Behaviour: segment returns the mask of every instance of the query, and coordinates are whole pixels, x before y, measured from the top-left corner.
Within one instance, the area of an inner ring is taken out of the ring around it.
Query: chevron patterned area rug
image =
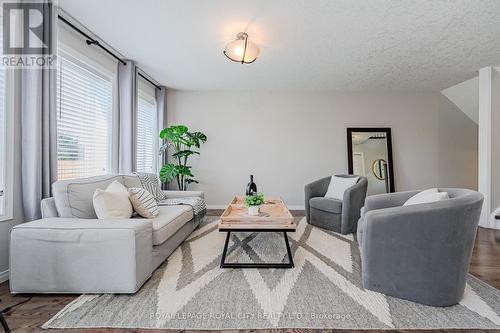
[[[140,328],[193,329],[201,330],[279,328],[360,329],[500,329],[500,291],[471,276],[468,280],[464,298],[458,305],[444,308],[426,306],[390,297],[363,289],[360,279],[360,255],[354,235],[344,236],[310,226],[302,219],[298,224],[298,231],[289,235],[295,262],[294,269],[219,269],[219,261],[226,235],[217,231],[217,217],[206,217],[201,227],[190,236],[153,275],[149,281],[134,295],[82,295],[67,306],[42,327],[47,328]],[[269,233],[239,233],[232,236],[227,261],[265,261],[286,260],[286,249],[281,235]]]

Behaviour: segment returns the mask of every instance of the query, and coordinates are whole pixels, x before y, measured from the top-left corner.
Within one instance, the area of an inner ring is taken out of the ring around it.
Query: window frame
[[[118,151],[118,114],[117,73],[110,70],[95,60],[65,43],[61,40],[58,40],[58,48],[57,52],[58,56],[58,62],[60,61],[60,57],[68,59],[96,75],[111,82],[112,96],[112,104],[109,127],[110,132],[109,134],[108,147],[107,147],[109,154],[107,164],[107,174],[112,174],[117,172],[118,166],[118,161],[117,157]],[[58,111],[60,110],[56,110],[56,119]],[[56,121],[56,132],[57,130],[57,119]],[[82,47],[87,47],[86,45]]]
[[[13,219],[14,183],[14,119],[15,87],[16,83],[15,76],[15,72],[11,69],[5,68],[5,116],[5,125],[4,140],[5,146],[4,150],[5,158],[3,174],[4,172],[4,192],[3,196],[4,200],[4,213],[0,215],[0,222],[8,221]]]
[[[5,112],[4,117],[4,124],[0,124],[0,126],[4,126],[3,140],[4,144],[3,151],[4,156],[0,156],[0,158],[4,158],[2,167],[3,177],[3,212],[0,216],[0,223],[11,221],[14,217],[14,177],[16,173],[14,162],[14,147],[15,131],[14,133],[15,117],[14,109],[16,106],[16,97],[17,91],[16,87],[18,83],[17,76],[18,71],[13,70],[12,68],[5,67],[0,69],[5,71],[5,75],[4,108]],[[20,38],[18,27],[19,24],[16,24],[16,28],[13,32],[13,37],[16,39]],[[0,25],[3,25],[3,13],[0,13]]]
[[[151,84],[140,78],[137,74],[137,108],[137,118],[138,120],[139,112],[138,106],[139,104],[139,99],[141,98],[154,105],[155,116],[155,120],[154,124],[152,141],[153,141],[153,159],[152,163],[153,169],[151,172],[156,174],[159,168],[159,163],[158,158],[154,158],[156,156],[159,149],[159,141],[157,140],[158,128],[158,116],[156,96],[156,91],[154,87],[153,90],[155,95],[148,93],[145,86]],[[135,137],[135,145],[138,141],[138,127],[135,130],[136,139]],[[135,170],[138,171],[137,168],[137,146],[136,148],[136,161]],[[136,125],[139,123],[137,121]]]

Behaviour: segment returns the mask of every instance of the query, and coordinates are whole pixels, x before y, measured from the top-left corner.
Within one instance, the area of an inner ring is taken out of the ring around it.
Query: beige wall
[[[170,91],[168,95],[168,120],[170,124],[185,124],[193,129],[205,132],[209,141],[202,147],[200,156],[193,159],[193,171],[201,183],[192,187],[206,191],[207,205],[212,207],[226,204],[233,195],[243,193],[250,174],[254,174],[257,185],[265,194],[281,196],[289,206],[296,208],[303,207],[303,185],[323,176],[347,172],[346,127],[391,127],[393,132],[393,147],[396,190],[418,189],[433,186],[459,186],[477,188],[477,126],[455,106],[439,93],[375,93],[357,94],[351,93],[239,92],[204,92]]]
[[[492,71],[492,82],[491,119],[491,211],[493,212],[500,209],[500,132],[498,127],[500,123],[500,73],[494,69]]]
[[[437,121],[439,125],[437,140],[439,143],[438,155],[440,159],[439,176],[440,184],[447,186],[461,186],[477,190],[478,184],[478,125],[466,115],[444,96],[439,96],[438,117]]]

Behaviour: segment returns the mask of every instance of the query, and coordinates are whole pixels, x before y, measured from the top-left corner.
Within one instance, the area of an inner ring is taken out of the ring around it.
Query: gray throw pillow
[[[159,180],[158,176],[156,174],[150,173],[136,172],[135,174],[138,176],[141,182],[142,187],[152,195],[156,200],[157,201],[162,201],[167,199],[167,195],[162,191]]]

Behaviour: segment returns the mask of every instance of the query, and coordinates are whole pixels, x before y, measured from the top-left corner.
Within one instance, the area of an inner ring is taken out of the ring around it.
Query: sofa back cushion
[[[134,187],[141,187],[140,181],[136,175],[107,175],[78,179],[58,181],[54,183],[52,187],[55,203],[59,217],[95,219],[97,218],[93,205],[93,196],[96,189],[100,189],[105,190],[115,179],[127,188]]]

